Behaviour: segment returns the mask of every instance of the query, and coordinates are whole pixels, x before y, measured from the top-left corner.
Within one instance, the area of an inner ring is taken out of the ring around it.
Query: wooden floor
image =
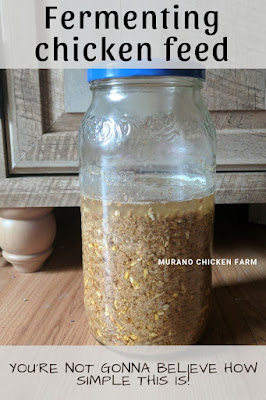
[[[78,209],[56,210],[59,230],[55,246],[55,251],[42,271],[28,275],[22,275],[17,272],[0,256],[0,345],[92,345],[96,344],[89,331],[83,305],[83,297],[79,213]],[[258,258],[258,266],[247,266],[213,267],[213,306],[206,331],[201,341],[202,344],[266,344],[266,226],[262,226],[245,222],[241,222],[245,211],[241,211],[239,218],[237,206],[231,208],[220,206],[217,215],[215,238],[215,257],[222,258]]]

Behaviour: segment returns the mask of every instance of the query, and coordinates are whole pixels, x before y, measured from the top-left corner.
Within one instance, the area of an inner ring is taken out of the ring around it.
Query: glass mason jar
[[[96,339],[104,345],[167,345],[192,344],[197,342],[203,330],[208,313],[211,288],[211,267],[200,261],[211,257],[213,229],[216,139],[215,130],[208,111],[202,100],[201,93],[205,72],[201,70],[92,70],[88,72],[93,94],[92,102],[84,117],[79,136],[82,232],[85,305],[91,331]]]

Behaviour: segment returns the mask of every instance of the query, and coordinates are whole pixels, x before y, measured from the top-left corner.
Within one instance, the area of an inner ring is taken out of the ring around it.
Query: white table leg
[[[17,271],[24,273],[28,273],[38,271],[52,252],[53,248],[52,246],[56,232],[56,225],[55,218],[52,212],[53,208],[23,208],[3,209],[0,209],[0,247],[3,249],[2,254],[5,259],[12,264]]]

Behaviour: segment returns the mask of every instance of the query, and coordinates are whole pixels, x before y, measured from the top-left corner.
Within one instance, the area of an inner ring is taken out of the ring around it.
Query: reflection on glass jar
[[[211,268],[207,266],[196,266],[195,259],[211,257],[214,205],[215,152],[215,131],[209,114],[201,98],[203,70],[189,70],[185,72],[187,76],[179,76],[179,70],[147,70],[155,76],[143,76],[148,71],[112,70],[113,78],[108,70],[93,70],[91,74],[104,79],[96,80],[92,83],[93,101],[84,118],[80,131],[80,170],[83,258],[85,305],[92,333],[103,345],[192,344],[198,340],[205,325],[209,307],[211,287]],[[193,261],[189,266],[178,263],[180,259]]]

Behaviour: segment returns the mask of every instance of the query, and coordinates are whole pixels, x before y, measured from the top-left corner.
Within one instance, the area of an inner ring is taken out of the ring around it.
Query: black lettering
[[[77,385],[82,385],[86,384],[86,380],[85,376],[81,376],[77,378]]]
[[[144,11],[143,14],[143,24],[142,28],[145,29],[147,29],[147,18],[149,15],[153,18],[151,18],[152,26],[151,24],[152,28],[153,29],[157,29],[156,13],[153,11]]]
[[[213,56],[215,60],[220,62],[223,61],[228,61],[228,50],[227,41],[228,43],[227,37],[224,37],[222,43],[218,43],[214,46],[213,51]],[[218,55],[218,48],[221,48],[221,52],[222,50],[220,57]]]
[[[75,16],[74,12],[70,11],[65,11],[62,15],[61,19],[61,23],[64,29],[72,29],[74,26],[74,24],[71,24],[69,27],[66,23],[66,22],[73,21],[73,20]],[[69,18],[68,16],[69,14]]]
[[[113,42],[107,49],[106,38],[107,37],[103,37],[102,40],[102,61],[106,61],[106,57],[108,54],[108,56],[111,61],[115,61],[115,59],[112,53],[111,54],[111,49],[113,48],[115,44]]]
[[[12,369],[12,372],[13,374],[16,368],[16,365],[18,364],[11,365],[13,364],[8,364],[10,365]]]
[[[25,373],[27,370],[27,366],[24,364],[19,364],[17,368],[18,372],[23,373]]]
[[[188,43],[182,43],[178,48],[177,55],[178,53],[178,58],[182,61],[186,61],[190,60],[191,57],[189,56],[185,58],[183,55],[184,54],[190,52],[191,48],[191,45]]]
[[[175,373],[175,364],[170,363],[169,365],[168,363],[168,373]]]
[[[185,376],[178,376],[180,377],[175,377],[175,384],[180,386],[184,385],[188,383],[188,378]]]
[[[57,366],[57,364],[50,364],[50,372],[51,374],[58,373]]]
[[[163,29],[168,29],[168,19],[167,15],[171,12],[166,8],[160,12],[162,13],[160,14],[163,14]]]
[[[91,48],[96,49],[96,44],[94,43],[89,43],[84,46],[83,54],[85,59],[85,60],[91,62],[96,60],[96,56],[90,58],[88,55],[88,51],[89,47],[93,47]]]
[[[72,363],[72,367],[70,364],[66,363],[65,364],[65,371],[67,374],[68,370],[69,369],[72,373],[75,372],[75,368],[74,363]]]
[[[248,366],[244,364],[245,366],[245,368],[248,374],[251,370],[252,371],[255,373],[257,372],[257,368],[258,364],[256,361],[255,365],[251,365],[251,364]]]
[[[30,373],[35,373],[36,372],[36,368],[35,364],[31,365],[28,365],[28,369],[27,372]],[[41,370],[40,371],[41,373]]]
[[[137,18],[137,13],[134,11],[129,11],[125,13],[124,18],[124,26],[128,29],[135,29],[137,25],[136,26],[136,22],[135,24],[130,26],[129,23],[130,22],[135,21]]]
[[[81,11],[80,14],[80,29],[84,29],[84,19],[85,15],[87,17],[91,17],[91,12],[89,11]]]
[[[209,364],[209,371],[210,375],[212,373],[218,373],[216,368],[216,364]]]
[[[205,32],[208,35],[214,35],[217,33],[218,29],[218,12],[216,11],[210,11],[206,13],[204,17],[204,21],[205,25],[209,28],[212,28],[213,26],[213,30],[211,33],[210,29],[206,29]],[[212,24],[209,20],[210,15],[212,18],[213,16],[213,21]]]
[[[143,56],[142,49],[145,48],[147,49],[147,58],[146,56],[147,61],[152,61],[152,57],[151,52],[152,52],[151,45],[148,43],[138,43],[138,52],[137,57],[138,61],[140,61],[144,59]]]
[[[190,12],[186,11],[185,14],[185,29],[190,29],[190,22],[189,24],[190,15],[194,15],[194,29],[199,29],[199,17],[197,12],[196,11],[192,11]]]
[[[49,47],[47,43],[41,43],[37,45],[35,52],[36,58],[39,60],[37,61],[43,62],[48,60],[48,56],[44,57],[41,57],[40,51],[41,53],[41,47],[43,47],[46,51]]]
[[[171,42],[173,39],[173,42],[177,42],[178,39],[175,37],[171,36],[170,38],[169,36],[164,44],[165,47],[166,45],[166,61],[170,61],[171,57],[171,50],[169,49],[171,49],[170,45],[171,46],[174,44]]]
[[[177,11],[174,11],[174,27],[175,29],[179,29],[179,12]],[[179,5],[174,5],[174,9],[178,10],[177,9],[179,8]]]
[[[132,50],[132,45],[129,43],[124,43],[120,46],[119,51],[119,56],[122,61],[129,61],[133,58],[131,57],[133,56],[125,57],[124,54],[127,54],[131,52]]]
[[[48,367],[47,363],[40,363],[39,367],[39,371],[42,372],[49,373],[47,369],[47,365]]]
[[[227,371],[228,370],[231,372],[233,372],[232,366],[232,362],[228,365],[226,362],[224,369],[226,373]]]
[[[167,376],[162,376],[164,377],[160,377],[159,381],[159,385],[164,385],[168,384],[168,381]]]
[[[54,61],[58,61],[59,55],[59,48],[62,48],[63,50],[63,59],[64,61],[68,61],[68,49],[66,43],[59,43],[59,41],[58,37],[54,37]]]
[[[103,386],[106,382],[111,381],[111,377],[109,376],[103,376],[102,379],[102,384]],[[115,385],[116,385],[114,381],[112,384]]]
[[[93,381],[93,383],[99,383],[97,384],[102,385],[100,376],[98,376],[95,378],[94,376],[90,376],[90,385]]]
[[[204,43],[200,43],[196,46],[195,51],[195,53],[197,60],[202,61],[202,62],[207,60],[208,58],[208,56],[204,57],[201,56],[201,54],[206,53],[208,50],[208,44]]]
[[[160,373],[167,372],[167,366],[166,368],[165,363],[157,363],[157,372]]]
[[[78,43],[74,43],[74,61],[78,61]],[[74,41],[78,41],[79,38],[75,36],[73,39]]]
[[[239,364],[235,364],[234,367],[234,372],[237,373],[241,373],[243,370],[243,365]]]
[[[56,17],[55,16],[51,16],[51,11],[52,9],[57,10],[57,7],[55,6],[48,6],[50,7],[46,7],[46,29],[50,29],[50,20],[52,19],[56,19]]]
[[[119,29],[119,16],[117,12],[115,11],[108,12],[106,11],[96,11],[95,16],[95,28],[97,29],[101,29],[100,26],[100,20],[101,15],[105,17],[104,22],[104,29],[109,29],[110,27],[110,16],[112,15],[114,19],[114,25],[113,25],[115,29]]]

